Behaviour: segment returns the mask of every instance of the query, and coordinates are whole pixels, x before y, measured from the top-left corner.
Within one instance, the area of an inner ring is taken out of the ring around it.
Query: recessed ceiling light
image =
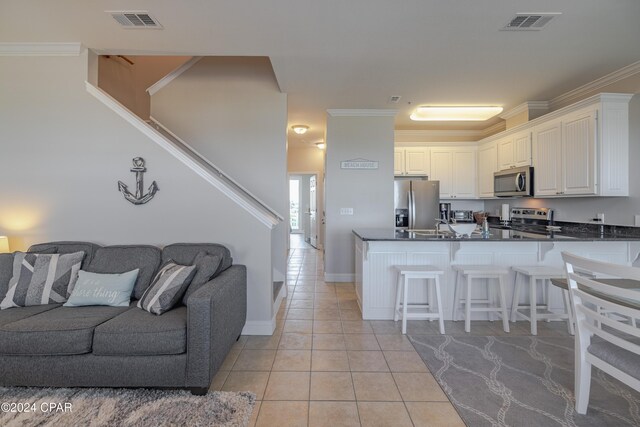
[[[484,121],[499,114],[503,111],[503,107],[493,106],[420,106],[411,114],[410,118],[415,121]]]
[[[326,144],[323,142],[319,142],[315,143],[316,147],[321,150],[325,149],[326,148]]]
[[[303,125],[293,125],[291,128],[296,134],[300,134],[301,135],[306,133],[309,128],[309,126]]]

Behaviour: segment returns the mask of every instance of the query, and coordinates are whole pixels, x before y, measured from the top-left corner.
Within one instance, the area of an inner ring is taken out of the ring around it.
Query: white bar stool
[[[537,335],[537,320],[542,319],[548,321],[552,319],[566,319],[569,333],[574,336],[574,327],[571,314],[571,305],[568,293],[568,288],[562,289],[562,294],[565,311],[564,313],[552,313],[549,309],[549,286],[551,283],[551,279],[557,279],[565,277],[563,269],[541,266],[514,266],[512,268],[515,273],[514,284],[514,289],[511,312],[511,321],[515,322],[519,316],[531,323],[531,335]],[[519,276],[529,279],[525,282],[529,287],[529,304],[520,305],[519,301],[520,297],[520,288],[523,280],[518,281]],[[542,285],[542,298],[541,305],[537,301],[537,285],[539,280]],[[529,310],[529,317],[518,310]],[[538,313],[538,309],[548,311],[545,313]]]
[[[406,325],[408,319],[439,319],[440,334],[445,334],[444,328],[443,313],[442,309],[440,283],[440,276],[444,274],[443,270],[433,266],[417,265],[398,265],[400,266],[392,266],[397,273],[396,299],[394,313],[394,321],[398,321],[400,316],[402,317],[402,333],[406,335]],[[426,279],[427,283],[429,300],[427,304],[412,304],[408,303],[409,284],[410,279]],[[409,308],[426,309],[426,312],[409,312]],[[436,302],[437,307],[434,311],[433,288],[435,288]]]
[[[509,273],[508,268],[494,265],[452,265],[456,275],[454,294],[453,321],[457,320],[458,306],[464,304],[465,331],[470,333],[471,312],[488,312],[490,317],[492,313],[497,313],[502,319],[504,332],[509,332],[508,315],[505,294],[504,276]],[[491,288],[489,283],[487,283],[487,299],[471,299],[471,292],[473,281],[479,279],[496,280],[498,287],[499,306],[496,306],[492,298]],[[462,284],[466,285],[465,296],[461,299],[458,298],[459,286]],[[486,304],[486,307],[472,307],[472,304]]]

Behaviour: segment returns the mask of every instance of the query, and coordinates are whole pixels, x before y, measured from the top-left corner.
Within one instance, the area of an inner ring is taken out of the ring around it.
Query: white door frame
[[[287,182],[289,182],[291,176],[304,175],[315,175],[316,179],[316,185],[317,187],[320,181],[319,178],[323,171],[289,171],[287,175]],[[322,215],[317,215],[316,226],[316,235],[320,237],[320,230]],[[316,189],[316,206],[318,206],[318,193]],[[287,248],[290,249],[290,239],[287,239]],[[323,195],[324,193],[324,186],[323,188]],[[289,202],[288,206],[291,204]],[[323,208],[324,210],[324,203]]]

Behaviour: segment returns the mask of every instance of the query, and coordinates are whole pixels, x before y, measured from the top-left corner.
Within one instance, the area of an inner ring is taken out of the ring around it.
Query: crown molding
[[[71,43],[0,43],[0,56],[79,56],[82,49],[81,43],[77,42],[73,42]]]
[[[482,135],[484,137],[489,136],[506,130],[506,122],[502,121],[495,124],[484,129],[483,128]]]
[[[451,137],[478,138],[484,136],[484,130],[395,130],[395,137],[404,139],[415,138],[440,137]]]
[[[397,110],[385,109],[328,109],[327,112],[330,116],[335,117],[395,117],[398,112]]]
[[[520,114],[526,111],[535,110],[549,110],[549,101],[527,101],[507,111],[499,116],[502,119],[506,120],[518,114]]]
[[[640,73],[640,61],[631,64],[604,76],[554,98],[550,102],[550,106],[553,107],[567,103],[571,103],[573,101],[586,96],[607,86]]]

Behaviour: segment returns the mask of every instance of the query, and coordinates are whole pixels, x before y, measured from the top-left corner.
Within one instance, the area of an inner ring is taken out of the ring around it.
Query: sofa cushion
[[[59,303],[65,302],[68,297],[68,290],[73,288],[86,253],[78,252],[66,254],[40,254],[17,252],[14,254],[13,273],[6,296],[0,303],[0,309]]]
[[[196,265],[186,266],[169,261],[160,270],[155,277],[153,282],[147,289],[141,298],[138,302],[137,307],[154,314],[161,315],[171,309],[182,297],[187,287],[191,281],[195,273]]]
[[[0,301],[4,298],[7,292],[9,282],[13,274],[13,263],[14,255],[10,253],[2,253],[0,256]]]
[[[28,252],[35,253],[47,253],[45,254],[55,253],[64,254],[83,251],[86,255],[82,265],[83,268],[91,263],[92,260],[96,251],[100,246],[92,243],[86,242],[64,241],[59,242],[52,242],[33,245],[28,249]]]
[[[221,255],[211,255],[203,251],[198,253],[194,261],[194,265],[196,266],[196,273],[183,296],[182,301],[185,306],[190,295],[196,291],[211,279],[215,274],[221,262]]]
[[[97,327],[94,332],[93,355],[122,355],[126,356],[182,354],[186,352],[186,341],[187,307],[181,306],[165,313],[161,316],[157,316],[141,309],[134,307]]]
[[[19,307],[3,310],[0,311],[0,327],[32,316],[55,308],[60,307],[60,304],[47,304],[49,305],[44,305],[24,307]]]
[[[135,285],[133,295],[133,299],[140,299],[146,289],[150,284],[152,279],[160,264],[161,256],[161,252],[159,248],[153,246],[143,245],[127,245],[123,246],[112,246],[102,247],[97,250],[92,261],[85,270],[90,272],[99,273],[124,273],[136,269],[140,270]]]
[[[0,327],[0,354],[23,355],[59,355],[82,354],[91,352],[94,328],[129,309],[125,307],[89,306],[91,307],[58,307],[5,325]],[[9,311],[18,309],[9,309]]]
[[[212,255],[219,255],[222,259],[214,275],[214,277],[231,266],[233,261],[229,249],[222,245],[218,244],[202,244],[179,243],[165,246],[162,252],[162,258],[163,262],[170,260],[172,260],[179,264],[188,265],[193,265],[196,257],[201,251]]]

